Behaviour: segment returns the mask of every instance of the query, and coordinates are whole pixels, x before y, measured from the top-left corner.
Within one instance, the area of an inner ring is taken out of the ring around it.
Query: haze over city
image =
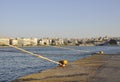
[[[120,35],[120,0],[0,0],[0,36],[17,37],[47,37],[70,38],[80,38],[91,37],[108,36],[112,36],[119,37]]]

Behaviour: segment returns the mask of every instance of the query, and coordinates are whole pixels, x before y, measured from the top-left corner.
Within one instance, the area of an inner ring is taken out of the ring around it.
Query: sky
[[[84,38],[105,36],[114,37],[120,37],[120,0],[0,0],[0,36],[13,37],[35,37],[39,38],[43,37],[60,38]]]

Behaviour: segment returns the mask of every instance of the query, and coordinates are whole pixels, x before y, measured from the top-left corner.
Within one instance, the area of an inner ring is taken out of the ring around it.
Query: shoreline
[[[120,72],[118,72],[115,70],[120,70],[120,54],[106,54],[104,55],[95,55],[81,59],[75,61],[70,63],[66,66],[64,68],[60,67],[56,67],[51,69],[44,70],[38,73],[32,74],[30,74],[26,76],[24,76],[10,82],[119,82],[120,80],[120,78],[118,78],[120,74]],[[111,72],[116,75],[113,76],[110,74]],[[107,67],[105,66],[112,67],[110,68],[105,68]],[[103,71],[105,70],[109,70],[110,71]],[[113,66],[115,68],[112,68]],[[116,73],[116,71],[117,72],[117,76]],[[110,70],[111,68],[112,70]]]
[[[19,47],[24,47],[22,48],[27,47],[50,47],[52,46],[55,47],[53,46],[58,47],[66,47],[73,46],[77,46],[75,45],[39,45],[37,46],[16,46]],[[87,46],[85,47],[90,46],[97,46],[95,45],[77,45],[80,46],[84,46],[82,47]],[[0,46],[0,48],[8,47],[10,46]],[[15,46],[14,44],[13,46]]]

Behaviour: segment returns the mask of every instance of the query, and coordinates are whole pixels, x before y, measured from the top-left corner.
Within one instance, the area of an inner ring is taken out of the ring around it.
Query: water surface
[[[0,82],[8,82],[15,79],[20,77],[23,76],[33,73],[40,72],[38,71],[44,70],[50,68],[52,68],[56,66],[55,64],[42,59],[37,58],[28,54],[22,52],[18,50],[11,48],[0,48]],[[71,46],[66,48],[76,49],[75,50],[65,49],[50,47],[38,47],[22,48],[24,49],[37,54],[47,57],[53,60],[57,61],[61,60],[66,59],[70,62],[74,61],[78,59],[86,57],[92,55],[91,53],[102,50],[106,53],[120,53],[120,47],[118,46],[95,46],[83,47],[75,46]],[[74,51],[76,50],[81,50],[90,51],[88,52]]]

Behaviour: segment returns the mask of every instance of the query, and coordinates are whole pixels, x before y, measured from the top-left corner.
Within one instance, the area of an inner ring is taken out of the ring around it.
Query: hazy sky
[[[73,38],[77,38],[105,36],[107,35],[110,36],[119,36],[120,38],[120,0],[0,0],[0,36],[19,37],[37,37],[41,38],[42,37],[46,37]]]

